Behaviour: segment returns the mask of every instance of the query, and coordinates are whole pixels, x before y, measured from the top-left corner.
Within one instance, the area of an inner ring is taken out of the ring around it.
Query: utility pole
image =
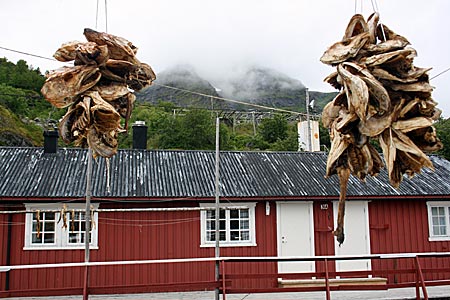
[[[306,106],[307,124],[307,149],[310,153],[312,151],[311,138],[311,128],[309,110],[309,91],[307,87],[306,90]]]
[[[91,184],[92,170],[92,150],[89,146],[89,149],[87,155],[88,162],[86,176],[86,194],[85,229],[85,262],[88,263],[90,260],[90,238],[91,218],[91,214],[90,209],[91,201],[90,203],[92,192]],[[89,268],[87,264],[85,268],[84,281],[83,296],[83,300],[88,300],[89,296],[88,288],[89,278]]]
[[[220,195],[219,178],[220,180],[219,173],[219,141],[220,141],[219,137],[220,121],[218,115],[216,118],[216,141],[215,164],[215,256],[216,260],[215,265],[215,279],[217,284],[219,282],[220,272],[220,263],[218,259],[220,256],[220,230],[219,226],[220,222],[219,223],[220,213]],[[219,300],[219,287],[217,286],[215,290],[215,300]]]

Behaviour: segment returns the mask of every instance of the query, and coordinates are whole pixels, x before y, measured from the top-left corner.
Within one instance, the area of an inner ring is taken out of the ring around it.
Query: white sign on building
[[[298,122],[298,135],[299,151],[311,151],[313,152],[320,151],[319,125],[319,121],[311,121],[310,119],[309,123],[310,131],[310,136],[308,133],[308,121],[302,121]],[[307,141],[309,136],[311,140]]]

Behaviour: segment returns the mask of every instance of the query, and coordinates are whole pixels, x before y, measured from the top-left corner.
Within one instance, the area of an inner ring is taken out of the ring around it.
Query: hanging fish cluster
[[[136,58],[137,48],[130,42],[124,38],[86,28],[84,32],[87,42],[72,41],[64,44],[55,52],[54,57],[58,60],[64,62],[74,61],[74,67],[64,67],[54,71],[49,74],[41,90],[45,98],[53,105],[58,108],[70,107],[59,123],[59,133],[64,142],[83,147],[89,146],[93,151],[94,157],[100,156],[109,158],[116,154],[118,145],[117,137],[119,133],[127,130],[129,120],[135,98],[133,91],[137,91],[151,84],[156,78],[155,74],[149,65],[141,62]],[[125,119],[125,130],[121,125],[121,117]]]
[[[421,172],[422,167],[433,168],[432,163],[425,153],[436,151],[442,148],[442,144],[437,137],[433,122],[438,119],[441,113],[431,95],[433,88],[429,83],[428,68],[419,68],[413,65],[413,59],[418,55],[407,39],[380,23],[378,13],[374,13],[366,20],[359,14],[352,16],[342,40],[330,46],[324,53],[320,60],[324,63],[336,67],[336,71],[323,80],[339,90],[338,95],[324,107],[322,115],[323,125],[330,129],[331,147],[327,162],[326,177],[338,174],[340,182],[340,194],[337,229],[333,232],[340,244],[344,241],[343,223],[348,179],[351,173],[363,181],[367,175],[376,176],[384,166],[383,160],[371,143],[371,139],[377,140],[382,150],[391,185],[398,188],[405,173],[410,177]]]

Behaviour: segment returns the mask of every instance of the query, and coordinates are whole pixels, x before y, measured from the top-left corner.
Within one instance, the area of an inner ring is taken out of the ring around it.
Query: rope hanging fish
[[[382,168],[386,166],[391,185],[398,189],[404,174],[410,177],[421,172],[422,167],[433,169],[433,164],[425,153],[440,150],[443,146],[437,136],[433,123],[440,117],[441,111],[431,96],[433,88],[429,83],[428,68],[419,68],[413,65],[413,60],[417,54],[405,37],[397,34],[385,25],[379,23],[379,13],[373,13],[366,21],[362,15],[356,14],[352,17],[345,31],[343,39],[330,46],[321,57],[321,62],[336,67],[336,71],[323,80],[339,90],[338,95],[324,107],[322,115],[323,124],[330,129],[331,147],[327,160],[326,177],[337,174],[339,178],[340,192],[337,226],[333,233],[340,245],[344,240],[344,224],[345,202],[350,173],[364,182],[367,175],[377,176]],[[379,142],[384,158],[384,162],[375,147],[369,142],[373,140]]]

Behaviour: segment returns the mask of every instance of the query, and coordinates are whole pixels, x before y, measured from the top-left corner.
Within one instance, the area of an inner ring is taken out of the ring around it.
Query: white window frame
[[[25,207],[27,211],[34,211],[39,210],[43,212],[47,210],[59,210],[55,214],[55,243],[33,244],[32,241],[32,231],[33,217],[34,213],[26,213],[25,222],[25,241],[23,250],[62,250],[85,249],[85,243],[69,243],[69,234],[71,231],[71,212],[73,209],[78,210],[85,210],[85,204],[67,204],[67,228],[63,228],[62,219],[58,224],[57,222],[60,217],[60,212],[63,207],[63,203],[51,203],[33,204],[27,203]],[[98,213],[94,212],[93,214],[90,249],[94,250],[98,249]],[[95,210],[100,205],[95,203],[91,205]]]
[[[450,202],[448,201],[430,201],[428,202],[427,203],[427,207],[429,234],[429,241],[449,241],[450,239]],[[446,230],[447,235],[434,235],[433,230],[432,209],[434,207],[444,207],[445,218]]]
[[[253,246],[257,246],[256,241],[255,218],[255,213],[256,201],[251,203],[234,203],[232,204],[228,203],[220,204],[219,207],[234,207],[232,206],[240,207],[244,207],[248,208],[249,212],[249,241],[232,241],[228,240],[219,242],[220,247],[236,247]],[[207,241],[206,236],[206,210],[200,210],[200,219],[201,227],[200,225],[201,235],[201,242],[200,247],[215,247],[215,241]],[[230,235],[229,220],[229,211],[231,210],[226,210],[227,214],[226,217],[227,223],[226,232],[226,236],[229,237]],[[200,203],[200,207],[214,207],[216,204],[206,203]]]

